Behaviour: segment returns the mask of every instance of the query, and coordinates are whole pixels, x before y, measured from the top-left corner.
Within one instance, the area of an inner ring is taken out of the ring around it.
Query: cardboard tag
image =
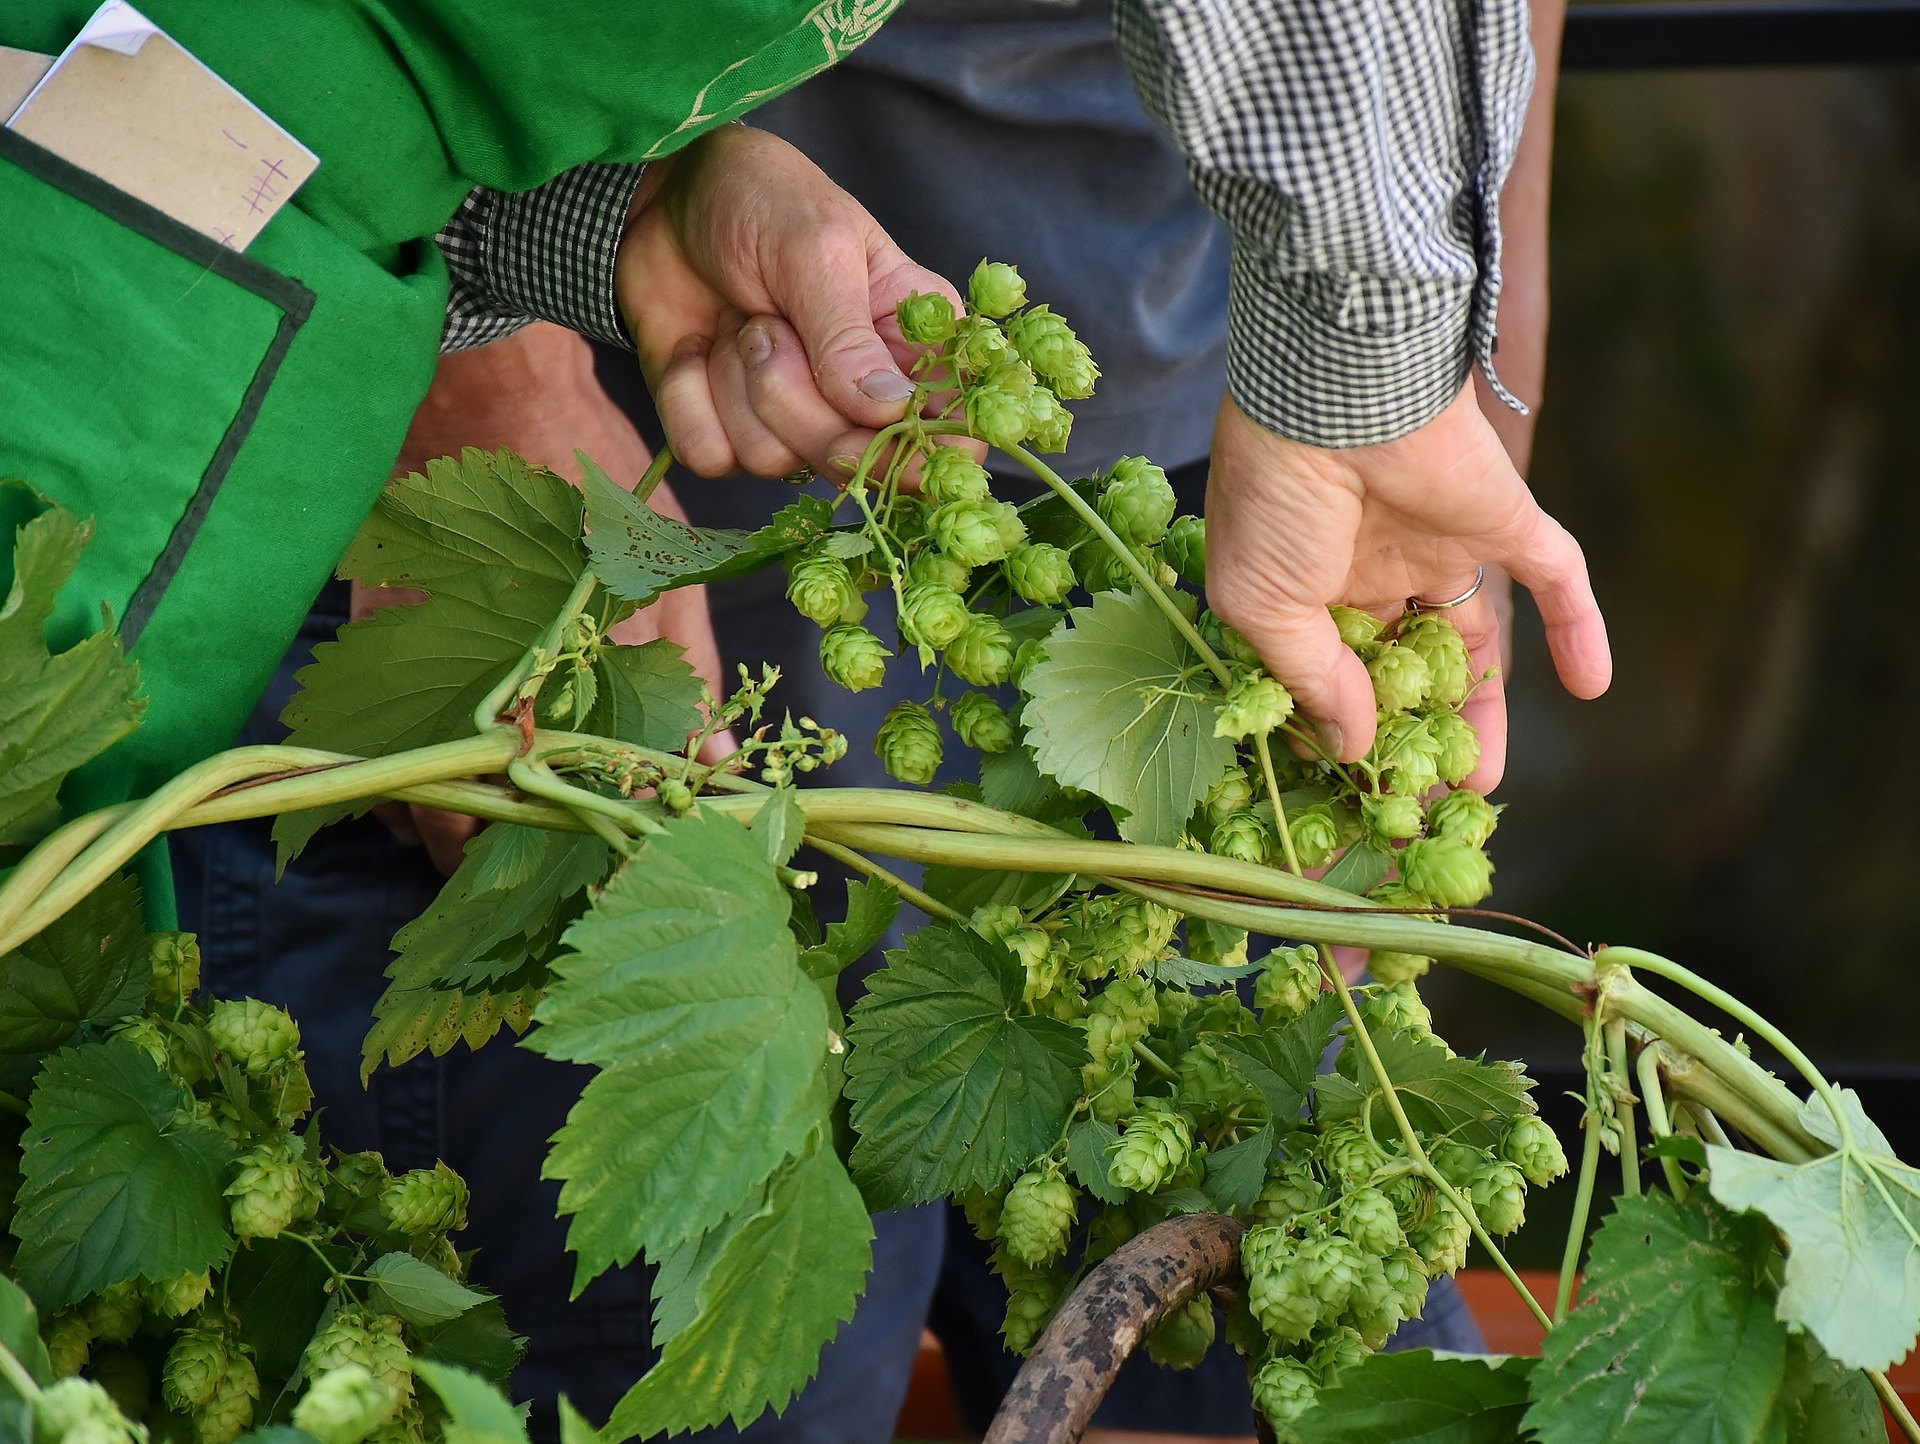
[[[11,114],[37,85],[55,62],[55,57],[35,52],[0,46],[0,114]]]
[[[242,251],[320,164],[317,157],[123,0],[107,0],[11,115],[9,129],[229,247]]]

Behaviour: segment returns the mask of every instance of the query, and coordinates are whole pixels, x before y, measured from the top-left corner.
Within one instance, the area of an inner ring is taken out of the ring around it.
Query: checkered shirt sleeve
[[[1518,142],[1534,73],[1526,0],[1114,0],[1116,34],[1147,111],[1187,156],[1197,191],[1233,233],[1229,302],[1228,387],[1243,410],[1266,427],[1315,446],[1352,447],[1393,439],[1420,427],[1454,398],[1476,361],[1508,405],[1524,410],[1499,384],[1492,365],[1500,274],[1499,194]]]
[[[645,167],[626,164],[579,166],[534,189],[516,194],[476,188],[437,237],[451,272],[451,288],[441,346],[443,354],[497,341],[537,319],[556,322],[590,338],[631,348],[632,344],[615,300],[614,265],[628,212]]]

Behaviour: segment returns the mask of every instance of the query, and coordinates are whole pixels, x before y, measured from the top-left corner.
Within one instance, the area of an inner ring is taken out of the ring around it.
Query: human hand
[[[1355,761],[1372,746],[1376,709],[1368,673],[1341,641],[1326,607],[1339,602],[1392,616],[1410,596],[1441,600],[1467,591],[1479,565],[1503,568],[1535,596],[1561,682],[1577,697],[1598,697],[1612,676],[1605,630],[1577,542],[1538,506],[1479,409],[1470,385],[1431,422],[1398,441],[1348,450],[1326,450],[1291,441],[1256,424],[1227,398],[1218,418],[1208,492],[1208,595],[1216,611],[1251,641],[1338,760]],[[1465,712],[1482,734],[1482,762],[1469,784],[1485,790],[1499,781],[1505,754],[1505,698],[1497,675],[1477,691]],[[1500,661],[1500,628],[1492,594],[1485,590],[1451,612],[1480,671]]]
[[[741,470],[781,477],[808,465],[830,476],[849,476],[878,428],[900,419],[913,388],[905,372],[914,355],[898,334],[894,307],[911,292],[938,292],[960,302],[950,283],[911,262],[864,209],[795,148],[770,134],[741,126],[722,127],[650,170],[617,260],[616,293],[638,347],[641,364],[676,458],[699,475],[720,476]]]
[[[643,440],[600,387],[594,375],[591,348],[579,336],[553,324],[537,323],[491,345],[443,357],[430,392],[415,415],[396,467],[400,472],[422,469],[429,459],[457,453],[464,447],[508,448],[578,485],[581,480],[576,448],[595,460],[615,482],[630,487],[640,480],[652,458]],[[685,648],[687,661],[718,695],[724,694],[721,661],[703,586],[672,590],[607,633],[614,642],[630,646],[664,637]],[[469,816],[411,804],[388,803],[374,810],[401,841],[424,846],[438,870],[450,876],[481,823]],[[381,606],[419,601],[422,594],[406,589],[363,588],[355,584],[352,611],[357,621]],[[664,515],[687,518],[664,482],[651,493],[647,503]],[[736,750],[730,734],[721,732],[701,749],[709,761]]]

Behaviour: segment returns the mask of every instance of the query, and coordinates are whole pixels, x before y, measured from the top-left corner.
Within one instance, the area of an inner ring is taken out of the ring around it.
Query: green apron
[[[242,255],[228,250],[0,128],[0,477],[18,477],[96,524],[95,536],[49,627],[56,649],[97,628],[105,607],[140,666],[150,706],[140,731],[71,779],[62,800],[71,811],[138,795],[231,740],[294,635],[303,613],[379,493],[433,372],[448,286],[433,236],[473,186],[528,189],[578,164],[658,158],[834,62],[875,29],[899,0],[314,0],[258,5],[222,0],[140,0],[155,23],[321,157],[320,170]],[[0,8],[0,43],[57,54],[91,14],[94,0],[24,0]]]

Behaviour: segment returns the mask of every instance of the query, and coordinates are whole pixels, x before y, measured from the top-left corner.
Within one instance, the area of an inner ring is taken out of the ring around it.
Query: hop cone
[[[96,1382],[78,1377],[64,1377],[43,1390],[33,1404],[33,1437],[40,1444],[58,1444],[71,1435],[78,1444],[99,1440],[120,1440],[127,1434],[127,1425],[110,1394]]]
[[[425,1417],[417,1404],[408,1402],[403,1404],[391,1419],[369,1435],[365,1444],[423,1444],[426,1439]]]
[[[1287,818],[1296,856],[1303,868],[1319,868],[1330,862],[1340,846],[1340,826],[1331,808],[1324,804],[1316,804],[1294,812],[1288,812]]]
[[[1009,904],[987,904],[975,908],[968,920],[970,926],[983,937],[1006,944],[1026,923],[1025,917],[1019,907]]]
[[[1010,555],[1026,544],[1027,534],[1025,522],[1020,516],[1018,508],[1009,502],[994,501],[986,504],[993,518],[1003,554]]]
[[[949,668],[961,679],[975,686],[996,686],[1006,681],[1013,657],[1013,640],[1006,628],[997,618],[981,613],[972,613],[965,629],[946,649],[945,660]]]
[[[1461,907],[1474,905],[1483,900],[1491,890],[1492,863],[1481,850],[1455,838],[1424,838],[1411,843],[1401,852],[1400,862],[1403,879],[1413,892],[1437,905]]]
[[[1375,1014],[1385,1029],[1407,1031],[1419,1037],[1431,1036],[1431,1014],[1412,984],[1404,983],[1381,989],[1373,999]]]
[[[1169,909],[1131,895],[1120,895],[1108,899],[1107,939],[1115,970],[1124,976],[1134,974],[1158,958],[1171,941],[1180,917]]]
[[[826,629],[820,644],[820,656],[824,670],[833,681],[849,691],[856,692],[880,686],[884,679],[886,658],[892,655],[872,632],[856,624],[841,623]]]
[[[1006,556],[1007,549],[1002,537],[998,504],[990,500],[970,501],[961,500],[945,503],[936,509],[929,520],[929,531],[940,551],[965,567],[972,568],[998,562]]]
[[[400,1401],[361,1364],[347,1364],[317,1376],[293,1410],[292,1424],[325,1444],[357,1444],[396,1413]]]
[[[899,619],[901,637],[911,645],[944,649],[965,629],[970,614],[961,595],[943,584],[930,583],[913,583],[904,591]]]
[[[1423,824],[1423,815],[1419,801],[1416,797],[1394,794],[1364,796],[1361,801],[1363,819],[1366,827],[1375,837],[1389,843],[1419,837]]]
[[[1065,975],[1067,958],[1065,949],[1055,944],[1051,936],[1043,928],[1028,926],[1019,930],[1007,940],[1007,946],[1020,958],[1026,975],[1023,990],[1023,1002],[1032,1003],[1055,993]]]
[[[1071,414],[1059,401],[1054,392],[1044,387],[1036,387],[1027,399],[1028,421],[1028,440],[1032,450],[1045,454],[1056,454],[1066,451],[1070,439],[1073,419]]]
[[[1090,1064],[1083,1070],[1083,1081],[1090,1092],[1096,1091],[1124,1067],[1134,1044],[1144,1038],[1158,1018],[1150,984],[1143,978],[1131,978],[1110,984],[1093,1002],[1084,1020]]]
[[[94,1338],[122,1344],[132,1338],[142,1321],[142,1310],[138,1287],[135,1282],[129,1281],[107,1287],[86,1304],[85,1316]]]
[[[1293,700],[1285,688],[1267,673],[1258,671],[1240,673],[1229,688],[1216,720],[1213,735],[1237,740],[1269,732],[1286,721],[1293,711]]]
[[[865,615],[867,608],[851,572],[841,560],[827,556],[809,556],[796,563],[791,570],[786,595],[797,611],[824,628],[839,622],[857,622]]]
[[[1431,1275],[1456,1273],[1464,1264],[1471,1235],[1471,1227],[1466,1218],[1443,1197],[1436,1201],[1433,1217],[1413,1235],[1410,1241]]]
[[[114,1029],[110,1035],[114,1040],[126,1042],[140,1049],[164,1072],[170,1069],[171,1058],[167,1035],[158,1022],[152,1017],[141,1015],[128,1020]]]
[[[1501,1145],[1502,1156],[1521,1171],[1530,1182],[1537,1186],[1545,1186],[1568,1171],[1568,1160],[1561,1143],[1551,1126],[1536,1115],[1525,1115],[1514,1122]]]
[[[1207,924],[1195,919],[1188,926],[1188,955],[1196,961],[1238,968],[1246,964],[1249,938],[1246,930],[1219,924]]]
[[[1007,751],[1013,743],[1013,730],[1011,721],[999,703],[985,694],[969,691],[953,703],[949,715],[954,730],[963,743],[987,754],[998,754]]]
[[[178,1413],[193,1413],[212,1399],[229,1366],[229,1347],[224,1328],[218,1321],[202,1319],[179,1333],[166,1355],[162,1371],[162,1396],[168,1407]]]
[[[1250,809],[1229,814],[1215,825],[1209,840],[1210,850],[1218,856],[1250,863],[1265,863],[1274,848],[1272,835],[1264,821]]]
[[[967,391],[965,409],[968,426],[976,436],[1003,450],[1009,450],[1024,441],[1033,422],[1027,396],[996,382],[990,377]],[[984,560],[999,560],[997,554]]]
[[[1320,1154],[1328,1172],[1351,1188],[1363,1186],[1386,1161],[1386,1156],[1357,1123],[1341,1123],[1327,1129],[1321,1136]]]
[[[1006,330],[1008,337],[1025,361],[1062,396],[1071,399],[1084,399],[1092,395],[1094,383],[1099,374],[1088,349],[1064,320],[1042,305],[1032,308],[1008,324]]]
[[[64,1312],[54,1316],[44,1335],[51,1369],[56,1379],[76,1375],[89,1361],[93,1336],[91,1326],[82,1314],[75,1312]]]
[[[1418,653],[1427,666],[1429,674],[1428,700],[1443,707],[1456,707],[1465,699],[1471,684],[1471,663],[1464,640],[1450,621],[1438,615],[1425,613],[1404,624],[1397,643]]]
[[[180,1275],[167,1280],[143,1281],[142,1287],[148,1309],[162,1318],[179,1318],[198,1307],[205,1299],[211,1287],[210,1275],[203,1271]]]
[[[1377,764],[1384,768],[1389,789],[1407,796],[1423,796],[1439,783],[1440,744],[1428,719],[1418,714],[1392,717],[1380,728],[1373,754]]]
[[[1187,1049],[1179,1059],[1176,1097],[1183,1111],[1198,1117],[1220,1117],[1238,1105],[1245,1107],[1257,1106],[1261,1101],[1259,1095],[1235,1067],[1222,1058],[1210,1044],[1200,1043]]]
[[[1013,551],[1008,558],[1008,575],[1014,589],[1023,599],[1040,605],[1053,606],[1065,601],[1077,581],[1069,553],[1049,543],[1028,543]]]
[[[234,1234],[240,1238],[277,1238],[294,1220],[305,1199],[308,1184],[292,1139],[283,1134],[256,1144],[238,1156],[235,1178],[226,1191]]]
[[[1305,1164],[1287,1164],[1268,1176],[1259,1195],[1250,1211],[1254,1219],[1261,1223],[1284,1227],[1297,1215],[1319,1209],[1325,1201],[1325,1190]]]
[[[1035,1169],[1018,1178],[1007,1193],[1001,1215],[999,1236],[1009,1253],[1020,1262],[1037,1268],[1050,1264],[1066,1251],[1068,1236],[1077,1212],[1077,1192],[1061,1176]]]
[[[252,1075],[263,1075],[299,1047],[300,1038],[297,1026],[285,1011],[270,1004],[249,999],[216,1001],[209,1013],[207,1031],[214,1047]]]
[[[195,935],[183,932],[153,933],[149,938],[150,994],[156,1005],[169,1006],[185,1001],[200,986],[201,956]]]
[[[1222,990],[1196,1002],[1190,1017],[1189,1030],[1195,1034],[1210,1032],[1251,1035],[1260,1031],[1259,1019],[1241,1003],[1237,994],[1232,990]]]
[[[1341,1371],[1362,1362],[1370,1351],[1357,1331],[1341,1326],[1316,1342],[1310,1353],[1308,1366],[1325,1386],[1335,1382]]]
[[[991,1242],[998,1238],[1007,1189],[1004,1187],[992,1190],[969,1190],[958,1197],[967,1221],[982,1242]]]
[[[1312,948],[1308,947],[1278,948],[1269,954],[1255,983],[1254,994],[1255,1005],[1269,1022],[1290,1020],[1304,1012],[1320,992],[1323,976]]]
[[[1390,986],[1415,982],[1431,969],[1432,959],[1424,956],[1395,951],[1377,950],[1369,955],[1368,968],[1374,977]]]
[[[1431,837],[1456,839],[1469,847],[1482,848],[1494,833],[1500,808],[1490,803],[1479,793],[1467,789],[1455,788],[1433,802],[1428,810],[1427,829]]]
[[[1228,769],[1206,794],[1202,805],[1210,825],[1217,826],[1229,816],[1250,807],[1254,799],[1251,782],[1243,768],[1234,767]]]
[[[1171,525],[1163,545],[1163,556],[1181,578],[1196,587],[1204,587],[1206,578],[1206,528],[1204,519],[1194,516],[1179,516]]]
[[[1130,1212],[1124,1206],[1109,1206],[1101,1210],[1090,1223],[1083,1255],[1083,1264],[1090,1266],[1106,1258],[1136,1235],[1138,1227]]]
[[[1252,1378],[1253,1403],[1281,1438],[1292,1438],[1291,1423],[1311,1408],[1317,1396],[1319,1386],[1314,1374],[1307,1365],[1289,1358],[1279,1357],[1266,1362]]]
[[[1382,1184],[1380,1190],[1393,1206],[1398,1224],[1404,1233],[1424,1225],[1432,1215],[1437,1194],[1430,1182],[1421,1176],[1408,1174],[1392,1179]]]
[[[1364,610],[1335,604],[1329,610],[1344,645],[1357,652],[1362,652],[1376,642],[1383,625],[1380,620]]]
[[[1395,644],[1382,648],[1367,664],[1378,706],[1387,713],[1403,712],[1421,705],[1431,684],[1431,677],[1427,664],[1420,654],[1409,648]]]
[[[914,701],[901,701],[889,711],[877,732],[873,747],[889,774],[901,781],[913,785],[925,785],[932,780],[942,760],[943,747],[938,724],[925,707]]]
[[[357,1307],[343,1308],[313,1336],[307,1346],[305,1360],[309,1376],[316,1377],[353,1363],[367,1370],[398,1404],[412,1398],[413,1379],[408,1352],[402,1339],[402,1322],[392,1315],[376,1314]]]
[[[1108,1176],[1115,1186],[1130,1192],[1152,1192],[1186,1164],[1192,1145],[1191,1128],[1185,1118],[1175,1113],[1154,1110],[1137,1113],[1128,1121],[1124,1132],[1113,1147]]]
[[[1243,1271],[1248,1281],[1247,1304],[1263,1330],[1271,1337],[1283,1343],[1297,1343],[1307,1338],[1318,1325],[1321,1308],[1298,1266],[1293,1247],[1278,1228],[1250,1229],[1243,1239],[1242,1254]]]
[[[1026,283],[1013,265],[983,259],[969,278],[969,303],[971,310],[985,316],[997,318],[1006,316],[1026,303]]]
[[[1347,1307],[1363,1271],[1365,1255],[1352,1240],[1338,1234],[1326,1234],[1304,1241],[1296,1251],[1294,1264],[1308,1290],[1319,1302],[1322,1319],[1332,1320]]]
[[[1216,1328],[1213,1306],[1209,1295],[1202,1292],[1167,1315],[1160,1325],[1147,1339],[1148,1356],[1164,1367],[1179,1370],[1194,1369],[1200,1364],[1213,1344]]]
[[[1152,546],[1166,535],[1177,507],[1175,495],[1163,469],[1139,457],[1123,457],[1110,469],[1108,482],[1098,501],[1098,513],[1122,539],[1138,547]]]
[[[971,569],[936,550],[925,550],[915,557],[908,569],[908,578],[911,584],[934,584],[951,591],[962,591],[969,585]]]
[[[1524,1223],[1526,1182],[1521,1170],[1509,1162],[1489,1162],[1478,1169],[1468,1183],[1469,1195],[1482,1224],[1491,1235],[1504,1236],[1515,1232]]]
[[[902,337],[910,343],[925,346],[936,346],[952,338],[955,332],[957,318],[952,302],[942,294],[913,292],[898,304],[896,313]],[[348,1444],[348,1441],[327,1440],[327,1444]]]
[[[1481,753],[1479,737],[1473,726],[1456,713],[1440,713],[1429,721],[1429,730],[1436,747],[1435,769],[1440,779],[1451,786],[1457,786],[1468,778],[1479,764]]]
[[[961,319],[957,325],[953,353],[966,377],[979,378],[1017,355],[1002,329],[992,320],[983,315],[971,315]]]
[[[985,502],[991,495],[991,477],[987,470],[965,449],[941,445],[933,450],[924,464],[921,477],[921,491],[924,498],[936,506],[959,501]]]
[[[381,1193],[381,1205],[396,1231],[415,1236],[458,1231],[466,1226],[469,1191],[463,1179],[443,1162],[437,1162],[432,1169],[415,1169],[391,1181]]]
[[[253,1421],[260,1388],[257,1371],[248,1351],[241,1345],[230,1352],[224,1374],[216,1384],[210,1398],[191,1416],[197,1444],[228,1444],[246,1431]]]
[[[1430,1160],[1444,1179],[1456,1188],[1467,1188],[1473,1176],[1488,1159],[1486,1152],[1452,1140],[1442,1140],[1431,1145],[1428,1150]]]
[[[1382,1258],[1402,1246],[1404,1239],[1395,1206],[1385,1193],[1372,1187],[1364,1187],[1344,1195],[1340,1207],[1340,1226],[1343,1233],[1367,1254]]]
[[[1385,1279],[1391,1292],[1393,1306],[1402,1320],[1421,1316],[1430,1283],[1429,1275],[1421,1255],[1410,1247],[1403,1247],[1382,1260]]]

